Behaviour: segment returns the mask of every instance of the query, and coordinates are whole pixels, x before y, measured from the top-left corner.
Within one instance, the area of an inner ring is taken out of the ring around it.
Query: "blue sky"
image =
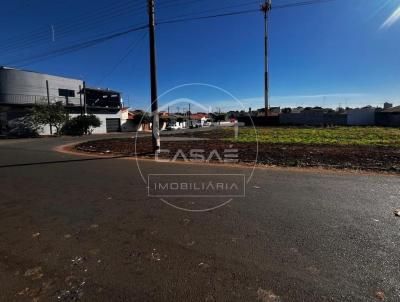
[[[272,106],[345,106],[382,105],[385,100],[400,105],[400,0],[339,0],[330,3],[272,11],[270,15],[270,89]],[[58,0],[15,0],[1,3],[0,33],[3,38],[0,48],[0,65],[9,65],[52,74],[84,79],[92,86],[109,87],[123,92],[124,98],[132,107],[146,109],[149,103],[148,36],[145,29],[83,50],[31,64],[17,63],[23,58],[72,45],[115,31],[147,23],[145,0],[62,1]],[[192,99],[205,106],[224,110],[263,107],[263,18],[260,12],[245,15],[172,24],[159,25],[156,30],[159,90],[161,94],[176,86],[189,83],[205,83],[225,89],[229,94],[207,86],[185,86],[165,95],[160,99],[161,105],[176,98]],[[258,8],[260,1],[238,0],[157,0],[157,20],[171,19],[176,16],[236,5],[244,5],[237,8],[227,9],[212,13]],[[274,0],[274,5],[299,2],[295,0]],[[240,100],[243,106],[233,100],[231,94]],[[55,41],[51,41],[53,24]]]

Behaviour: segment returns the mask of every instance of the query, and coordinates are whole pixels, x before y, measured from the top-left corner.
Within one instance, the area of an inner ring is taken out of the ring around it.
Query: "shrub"
[[[41,128],[35,123],[30,115],[29,115],[15,119],[11,121],[10,122],[8,126],[8,132],[7,134],[9,137],[22,138],[38,137],[39,136],[38,132]]]
[[[101,122],[97,116],[93,115],[88,115],[84,116],[77,116],[67,121],[64,125],[61,130],[61,133],[65,135],[78,136],[80,136],[86,134],[90,134],[93,132],[94,128],[100,127],[101,126]]]
[[[67,113],[64,108],[61,102],[56,103],[47,105],[38,104],[34,106],[33,111],[31,115],[32,122],[38,127],[48,125],[56,129],[56,134],[59,134],[61,128],[68,118]]]

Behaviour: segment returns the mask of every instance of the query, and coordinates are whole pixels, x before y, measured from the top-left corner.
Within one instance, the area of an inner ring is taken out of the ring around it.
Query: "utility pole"
[[[160,150],[160,135],[159,126],[158,103],[157,85],[156,62],[155,35],[155,0],[148,0],[149,27],[150,59],[151,88],[151,108],[153,116],[152,135],[153,152],[155,153]]]
[[[268,14],[272,7],[272,0],[265,0],[265,1],[264,5],[263,3],[260,10],[264,12],[264,22],[265,26],[264,35],[264,53],[265,61],[264,80],[264,88],[265,110],[265,116],[268,116],[269,104],[269,73],[268,52]]]
[[[48,107],[50,107],[50,97],[49,88],[49,84],[48,80],[46,80],[46,84],[47,96]],[[53,132],[52,129],[52,125],[51,123],[49,124],[50,128],[50,133],[52,136]]]
[[[82,90],[83,92],[82,87],[83,86],[79,85],[79,89],[80,103],[80,115],[83,116],[83,111],[82,96]]]
[[[84,114],[86,117],[87,113],[87,100],[86,87],[86,83],[87,82],[83,81],[83,87],[84,99],[83,97],[84,105]]]

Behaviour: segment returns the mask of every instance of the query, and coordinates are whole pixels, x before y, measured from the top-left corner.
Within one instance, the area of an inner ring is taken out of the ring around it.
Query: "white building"
[[[19,118],[26,116],[30,109],[36,104],[44,104],[61,102],[71,117],[86,114],[94,114],[101,120],[101,127],[94,129],[93,133],[98,133],[117,132],[121,131],[121,95],[119,92],[103,89],[86,87],[85,83],[81,80],[44,74],[37,72],[0,67],[0,132],[6,132],[12,123]],[[50,127],[44,127],[40,134],[50,134]]]

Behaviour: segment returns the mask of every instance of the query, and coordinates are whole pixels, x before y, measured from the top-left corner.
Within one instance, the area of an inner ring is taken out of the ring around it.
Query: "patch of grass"
[[[258,143],[277,144],[296,144],[319,145],[342,145],[365,146],[377,146],[400,147],[400,129],[396,128],[368,127],[337,127],[319,128],[285,127],[274,127],[256,128],[257,136],[254,129],[249,127],[239,128],[239,134],[238,138],[226,138],[226,140],[234,142],[256,142],[258,136]]]

